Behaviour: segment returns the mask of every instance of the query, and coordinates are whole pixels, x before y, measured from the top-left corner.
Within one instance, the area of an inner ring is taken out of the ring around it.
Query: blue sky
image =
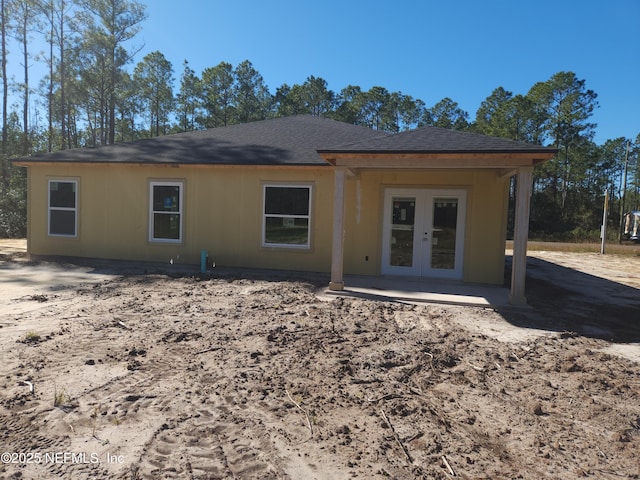
[[[419,98],[431,106],[446,96],[452,98],[473,118],[481,102],[499,85],[516,94],[525,94],[534,83],[547,80],[558,71],[572,71],[598,94],[599,107],[592,120],[598,124],[595,141],[600,144],[610,138],[625,137],[635,139],[640,132],[640,0],[356,0],[139,0],[147,4],[148,16],[138,36],[130,42],[130,47],[145,45],[133,61],[138,62],[148,53],[159,50],[172,62],[178,82],[185,58],[199,76],[204,68],[226,61],[235,66],[246,58],[260,72],[272,93],[284,83],[303,83],[309,75],[324,78],[335,92],[350,84],[365,88],[380,86]]]
[[[281,84],[303,83],[309,75],[324,78],[335,92],[351,83],[366,89],[377,85],[422,99],[429,107],[445,97],[453,98],[473,118],[481,102],[497,87],[524,94],[538,81],[545,81],[558,71],[572,71],[598,94],[599,107],[593,118],[597,124],[596,143],[621,136],[634,139],[640,132],[640,0],[634,0],[421,0],[179,0],[154,0],[148,2],[148,17],[138,38],[133,41],[145,44],[136,61],[151,51],[160,50],[173,64],[177,80],[180,76],[185,58],[196,72],[224,61],[235,65],[248,58],[263,77],[273,94]]]

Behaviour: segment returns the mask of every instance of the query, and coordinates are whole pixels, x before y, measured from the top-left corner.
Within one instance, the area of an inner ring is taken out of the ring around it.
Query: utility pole
[[[628,159],[630,147],[630,140],[627,140],[627,147],[625,157],[624,174],[623,172],[621,199],[620,217],[619,234],[619,244],[623,243],[622,242],[624,227],[625,201],[626,193],[627,181]]]
[[[604,204],[603,219],[601,229],[601,245],[600,254],[603,255],[605,254],[606,239],[607,231],[608,209],[608,188],[605,192]]]

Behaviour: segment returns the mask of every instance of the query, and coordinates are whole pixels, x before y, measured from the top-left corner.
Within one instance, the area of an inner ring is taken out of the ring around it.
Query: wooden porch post
[[[527,304],[525,293],[526,265],[527,265],[527,248],[530,212],[530,204],[532,189],[532,177],[533,167],[519,167],[517,175],[517,189],[516,194],[515,217],[511,287],[509,300],[511,304],[523,306]]]
[[[343,270],[344,252],[344,215],[345,189],[346,169],[342,168],[335,168],[335,175],[333,222],[332,251],[331,280],[329,284],[329,290],[344,290]]]

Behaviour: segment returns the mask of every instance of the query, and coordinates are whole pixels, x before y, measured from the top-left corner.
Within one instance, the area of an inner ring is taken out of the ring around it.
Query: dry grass
[[[528,251],[552,251],[574,253],[599,253],[601,247],[600,243],[574,243],[546,242],[531,240],[528,243]],[[625,256],[640,257],[640,244],[636,244],[626,243],[622,244],[614,243],[607,243],[605,253]],[[513,249],[513,241],[507,241],[506,248]]]

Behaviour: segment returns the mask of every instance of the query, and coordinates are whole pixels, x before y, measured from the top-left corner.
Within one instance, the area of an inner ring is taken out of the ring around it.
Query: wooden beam
[[[523,166],[531,166],[533,161],[531,158],[504,159],[490,158],[452,158],[448,159],[436,158],[427,159],[421,158],[397,158],[392,160],[386,159],[337,159],[335,165],[350,168],[372,168],[395,169],[403,168],[418,169],[432,169],[436,168],[441,169],[498,168],[504,169],[511,168],[511,169]]]
[[[526,267],[527,265],[527,247],[529,226],[530,210],[530,203],[532,188],[532,177],[533,167],[518,168],[516,191],[515,220],[515,226],[513,246],[511,289],[509,300],[511,304],[516,305],[523,306],[527,304],[525,293]]]
[[[319,153],[324,160],[333,165],[355,168],[487,168],[513,169],[523,166],[531,166],[550,159],[555,155],[555,150],[540,152],[536,151],[530,152],[397,152],[326,152]]]
[[[472,152],[412,152],[408,151],[402,152],[373,152],[333,153],[319,153],[322,158],[331,163],[347,159],[367,159],[371,160],[380,159],[398,159],[402,158],[421,159],[472,159],[476,158],[495,159],[508,159],[525,158],[531,160],[542,161],[550,159],[555,155],[555,151],[545,152]]]
[[[341,168],[335,168],[334,191],[333,229],[332,236],[332,251],[331,280],[329,285],[329,289],[339,291],[344,289],[343,268],[344,270],[344,215],[345,193],[345,184],[347,169]]]
[[[517,169],[500,169],[497,173],[500,179],[501,178],[511,177],[516,174],[517,174]]]

